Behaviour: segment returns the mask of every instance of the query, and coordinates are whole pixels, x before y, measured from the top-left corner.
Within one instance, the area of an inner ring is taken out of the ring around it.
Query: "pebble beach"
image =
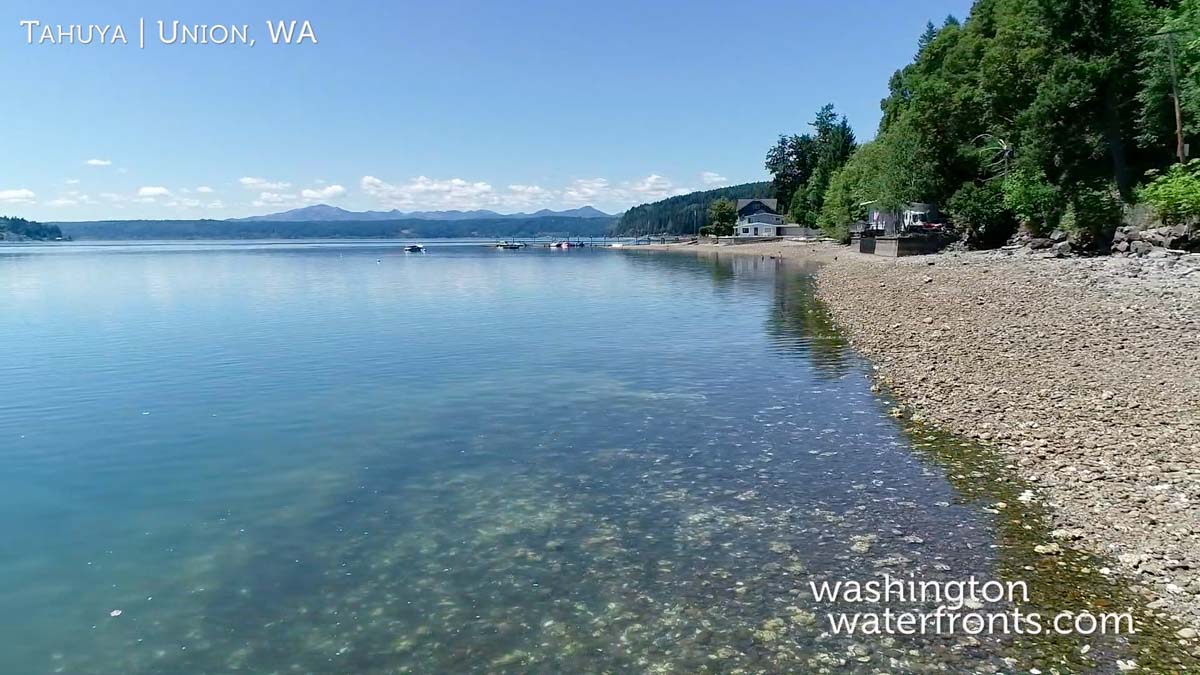
[[[1109,562],[1112,573],[1126,576],[1146,595],[1150,609],[1183,625],[1179,638],[1190,642],[1200,621],[1200,471],[1200,254],[1153,259],[1129,257],[1056,257],[1024,251],[962,252],[893,259],[859,254],[837,244],[783,242],[736,245],[665,245],[651,248],[714,255],[748,255],[823,262],[817,274],[818,294],[854,346],[874,363],[877,386],[900,402],[895,413],[992,446],[1011,461],[1010,469],[1033,486],[1033,498],[1043,503],[1055,526],[1044,550],[1054,552],[1057,543],[1093,551]]]

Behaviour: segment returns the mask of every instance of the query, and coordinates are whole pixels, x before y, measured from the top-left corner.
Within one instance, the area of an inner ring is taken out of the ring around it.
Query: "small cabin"
[[[895,257],[933,253],[947,242],[939,226],[933,224],[940,222],[940,216],[933,205],[926,203],[910,203],[904,209],[895,210],[873,207],[868,210],[867,219],[851,226],[851,247],[859,252],[890,257]],[[864,202],[859,207],[871,206],[876,202]]]
[[[868,211],[866,221],[851,228],[852,233],[864,233],[887,236],[923,230],[933,223],[940,222],[940,215],[932,204],[924,203],[910,203],[904,209],[896,210],[872,207]],[[876,202],[865,202],[859,206],[870,206]]]

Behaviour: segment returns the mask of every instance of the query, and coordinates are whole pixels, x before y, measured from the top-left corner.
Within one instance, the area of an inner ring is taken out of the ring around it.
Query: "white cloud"
[[[56,207],[69,206],[78,204],[78,201],[69,197],[60,197],[45,203],[52,207]]]
[[[268,191],[261,192],[256,199],[250,203],[255,207],[282,207],[286,206],[293,207],[330,200],[345,193],[345,188],[338,186],[329,186],[329,188],[319,189],[303,189],[299,194]]]
[[[621,208],[691,192],[693,188],[679,185],[659,174],[651,174],[643,178],[615,184],[602,177],[577,179],[558,189],[529,184],[510,184],[499,190],[485,181],[470,181],[459,178],[439,179],[420,176],[403,183],[391,183],[374,176],[363,176],[360,181],[361,192],[374,199],[380,207],[407,210],[481,209],[486,208],[507,211],[525,210],[547,205],[578,206],[587,204]],[[311,191],[303,191],[306,199]],[[724,179],[713,172],[714,177]]]
[[[286,194],[270,192],[262,192],[256,200],[251,203],[255,206],[262,206],[288,204],[296,202],[297,198],[295,194]]]
[[[112,165],[112,161],[105,159],[88,159],[85,163],[90,166],[101,167],[106,167]]]
[[[513,184],[508,186],[509,190],[516,194],[524,195],[535,198],[551,194],[544,188],[534,185]]]
[[[550,190],[537,185],[512,184],[507,187],[509,192],[505,199],[507,205],[514,208],[530,208],[545,205],[554,199],[554,193]]]
[[[290,187],[290,183],[273,181],[258,177],[241,177],[238,182],[244,187],[252,190],[277,191],[286,189]]]
[[[214,192],[213,188],[206,186],[200,186],[194,189],[197,192],[206,194]]]
[[[728,179],[724,176],[718,173],[710,171],[705,171],[700,174],[702,183],[706,186],[714,186],[726,184],[728,183]]]
[[[421,176],[399,185],[393,185],[372,176],[364,176],[360,182],[362,191],[378,200],[385,207],[405,209],[475,209],[497,204],[497,195],[491,185],[483,181],[471,182],[458,178],[439,180]]]
[[[494,209],[505,211],[526,210],[553,202],[559,195],[554,191],[538,185],[526,184],[511,184],[500,190],[485,181],[470,181],[460,178],[434,179],[421,175],[404,183],[392,184],[373,176],[364,176],[360,181],[360,190],[376,200],[381,207],[405,210],[454,210]]]
[[[668,179],[658,174],[653,174],[638,180],[614,185],[604,178],[578,179],[569,184],[562,193],[562,203],[574,206],[602,204],[624,207],[635,204],[653,201],[691,192],[691,188],[676,185]]]
[[[7,203],[32,203],[36,196],[34,192],[28,189],[21,188],[19,189],[0,189],[0,202]]]
[[[65,184],[70,185],[76,185],[80,183],[79,179],[70,178],[65,180]]]
[[[360,184],[360,188],[369,195],[378,199],[382,199],[388,196],[395,188],[391,185],[373,176],[367,176],[361,177]]]
[[[344,195],[347,191],[343,186],[335,184],[316,189],[305,189],[301,191],[301,198],[307,201],[321,201],[332,200]]]
[[[602,178],[595,178],[591,179],[576,179],[563,190],[562,201],[567,204],[575,206],[604,201],[611,191],[609,181]]]
[[[160,186],[143,186],[138,189],[137,196],[143,198],[153,198],[161,196],[169,196],[170,192],[167,188]]]
[[[102,192],[99,196],[109,201],[113,202],[117,202],[124,201],[125,197],[117,193],[109,192]]]
[[[629,191],[633,194],[654,202],[667,197],[688,193],[692,189],[675,186],[669,179],[654,173],[645,178],[627,185]]]

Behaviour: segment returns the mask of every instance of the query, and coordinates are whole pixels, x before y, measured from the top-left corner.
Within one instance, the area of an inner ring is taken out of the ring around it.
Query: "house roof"
[[[777,199],[771,198],[766,198],[762,199],[741,199],[737,200],[736,209],[740,214],[743,208],[755,202],[759,202],[774,213],[778,214]]]

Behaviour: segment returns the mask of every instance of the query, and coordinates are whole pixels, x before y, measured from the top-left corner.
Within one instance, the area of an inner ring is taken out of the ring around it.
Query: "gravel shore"
[[[776,242],[737,246],[663,247],[827,261],[818,274],[818,291],[856,347],[876,364],[878,380],[918,418],[992,445],[1013,459],[1014,470],[1033,484],[1055,520],[1054,536],[1066,543],[1106,555],[1153,597],[1150,608],[1194,626],[1200,625],[1200,255],[1154,259],[1113,257],[1052,259],[1020,252],[952,253],[896,259],[862,255],[834,245]]]

